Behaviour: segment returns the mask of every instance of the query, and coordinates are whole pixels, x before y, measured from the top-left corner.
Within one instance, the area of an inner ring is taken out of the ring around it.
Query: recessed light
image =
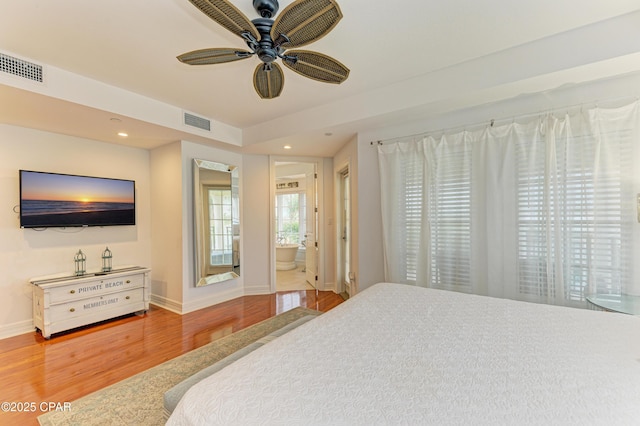
[[[128,137],[128,134],[124,132],[120,132],[119,131],[118,136],[123,137]]]
[[[328,137],[328,136],[332,136],[334,134],[331,132],[327,132],[323,134]]]
[[[109,119],[111,120],[109,121],[116,122],[121,122],[122,120],[118,118],[114,117]]]
[[[288,150],[293,148],[289,145],[285,145],[283,148]]]

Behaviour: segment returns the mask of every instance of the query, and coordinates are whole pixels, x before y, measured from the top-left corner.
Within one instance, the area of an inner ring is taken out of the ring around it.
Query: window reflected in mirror
[[[194,197],[196,257],[196,286],[202,286],[224,281],[238,277],[240,272],[239,241],[239,200],[237,167],[230,165],[195,159],[194,164]]]

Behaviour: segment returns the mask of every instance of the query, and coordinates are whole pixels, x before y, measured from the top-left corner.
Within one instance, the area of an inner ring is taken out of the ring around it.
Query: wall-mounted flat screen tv
[[[135,181],[118,179],[63,174],[20,170],[20,227],[26,228],[135,225]]]

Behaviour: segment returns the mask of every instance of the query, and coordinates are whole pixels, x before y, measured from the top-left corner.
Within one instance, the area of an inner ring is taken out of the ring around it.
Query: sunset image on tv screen
[[[131,225],[135,224],[135,185],[133,181],[125,180],[59,174],[25,171],[21,171],[20,177],[21,193],[21,226],[27,227]]]

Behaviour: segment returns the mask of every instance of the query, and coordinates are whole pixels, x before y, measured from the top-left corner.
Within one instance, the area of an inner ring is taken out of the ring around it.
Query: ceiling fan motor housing
[[[267,18],[259,18],[252,20],[252,22],[260,34],[260,39],[256,53],[262,62],[270,63],[277,59],[277,49],[274,45],[270,32],[274,21]]]
[[[279,8],[278,0],[254,0],[253,5],[255,9],[260,15],[261,17],[266,18],[272,18],[277,12]]]

